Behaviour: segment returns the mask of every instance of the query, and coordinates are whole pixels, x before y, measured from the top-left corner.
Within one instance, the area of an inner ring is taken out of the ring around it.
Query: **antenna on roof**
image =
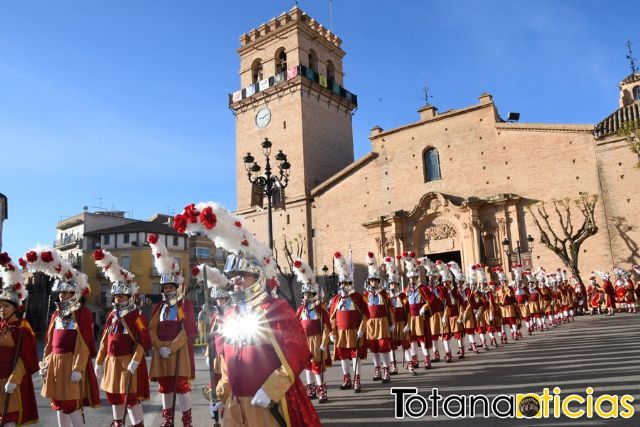
[[[329,4],[330,20],[330,31],[333,32],[333,27],[332,10],[332,0],[329,0]]]
[[[635,62],[635,58],[633,58],[632,53],[632,43],[628,40],[626,44],[627,45],[629,53],[626,57],[630,61],[630,65],[632,72],[632,74],[636,74],[637,70]]]
[[[421,99],[425,101],[425,105],[430,105],[429,102],[429,98],[433,98],[433,96],[431,95],[429,95],[429,89],[426,85],[424,88],[423,86],[424,97],[422,98]]]

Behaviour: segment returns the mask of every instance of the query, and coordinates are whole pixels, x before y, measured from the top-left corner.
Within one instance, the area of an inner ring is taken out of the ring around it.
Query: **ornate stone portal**
[[[483,262],[491,266],[500,265],[508,271],[510,261],[500,243],[506,238],[514,244],[518,240],[523,241],[526,234],[524,222],[524,200],[515,194],[502,194],[483,199],[477,198],[463,198],[437,193],[426,193],[411,212],[400,210],[371,222],[364,224],[375,242],[380,256],[394,256],[405,251],[414,251],[418,256],[438,254],[445,252],[459,251],[463,269],[473,263]],[[530,260],[530,252],[525,254]]]

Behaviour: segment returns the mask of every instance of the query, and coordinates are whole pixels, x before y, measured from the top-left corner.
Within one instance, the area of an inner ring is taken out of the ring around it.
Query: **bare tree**
[[[538,202],[528,205],[527,209],[532,216],[540,232],[542,243],[557,255],[578,280],[582,282],[579,269],[579,260],[580,247],[585,240],[599,231],[595,221],[595,207],[598,199],[596,195],[591,195],[584,193],[578,199],[572,200],[568,198],[558,200],[554,199],[549,204],[553,209],[550,214],[547,209],[547,202]],[[577,206],[581,213],[582,224],[579,228],[575,229],[571,212],[572,205]],[[552,225],[550,219],[552,215],[558,220],[556,226],[557,232]]]
[[[293,264],[296,259],[301,258],[304,252],[304,244],[305,238],[299,235],[292,240],[290,240],[284,235],[282,239],[283,243],[282,251],[284,255],[282,260],[275,244],[274,247],[274,257],[276,261],[277,268],[281,276],[285,277],[288,287],[288,294],[282,294],[293,308],[297,307],[294,290],[295,273],[293,271]]]
[[[618,134],[624,137],[629,145],[632,151],[637,155],[638,159],[636,167],[640,168],[640,121],[630,121],[623,124],[623,126],[619,129]]]

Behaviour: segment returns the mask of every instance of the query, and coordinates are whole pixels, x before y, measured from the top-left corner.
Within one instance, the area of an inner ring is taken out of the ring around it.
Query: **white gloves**
[[[222,401],[218,401],[216,402],[210,402],[209,408],[211,417],[215,418],[218,413],[219,415],[220,410],[224,407],[224,403]]]
[[[334,343],[335,341],[335,339],[333,335],[330,335],[330,339],[331,343]]]
[[[205,363],[208,368],[210,367],[210,364],[209,357],[205,357]]]
[[[104,371],[104,365],[100,365],[96,364],[94,368],[94,372],[96,376],[98,379],[102,378]]]
[[[420,309],[419,313],[422,317],[426,312],[427,306],[425,305],[423,305]]]
[[[44,366],[40,368],[39,373],[41,377],[46,377],[47,375],[48,370],[48,366]]]
[[[319,350],[322,352],[326,351],[325,350],[323,345],[320,345]]]
[[[72,383],[76,383],[80,381],[82,377],[82,376],[81,372],[77,371],[72,371],[70,380],[71,380]]]
[[[410,328],[409,324],[408,324],[404,327],[403,332],[404,333],[405,333],[409,332]]]
[[[5,385],[4,390],[6,394],[12,394],[15,390],[17,386],[15,383],[7,382]]]
[[[489,321],[492,322],[494,321],[494,316],[492,315],[489,316]]]
[[[252,405],[264,408],[268,408],[269,404],[271,403],[271,399],[263,389],[262,386],[256,393],[251,402]]]
[[[357,332],[357,338],[358,340],[362,338],[363,336],[363,331],[359,330]]]
[[[168,347],[162,347],[159,349],[159,353],[161,357],[166,359],[167,357],[168,359],[171,354],[171,349]]]
[[[133,360],[129,363],[127,370],[132,374],[136,374],[135,373],[140,363]]]

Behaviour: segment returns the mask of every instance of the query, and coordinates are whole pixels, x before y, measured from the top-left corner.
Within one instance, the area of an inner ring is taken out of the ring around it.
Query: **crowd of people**
[[[303,300],[296,312],[278,294],[276,263],[271,250],[244,228],[240,219],[213,202],[187,205],[173,220],[176,231],[205,235],[230,254],[222,271],[204,264],[193,269],[192,276],[206,285],[207,352],[204,357],[211,376],[207,394],[211,416],[217,424],[223,414],[225,426],[317,426],[321,423],[311,400],[329,401],[325,372],[333,364],[339,364],[343,374],[340,390],[362,391],[361,367],[369,352],[373,361],[372,381],[389,382],[404,369],[412,376],[440,361],[450,364],[455,356],[461,360],[467,351],[478,353],[499,348],[502,344],[573,321],[575,314],[614,314],[619,311],[637,313],[640,287],[624,269],[614,267],[612,274],[603,271],[592,273],[588,288],[561,269],[547,274],[542,268],[532,271],[514,264],[512,282],[501,268],[474,264],[464,272],[456,262],[434,261],[410,252],[378,261],[371,251],[365,256],[369,274],[362,293],[355,290],[352,267],[341,251],[333,255],[339,283],[338,292],[327,301],[311,267],[302,259],[295,260],[292,267],[301,285]],[[95,250],[93,260],[111,282],[112,310],[107,318],[97,346],[93,336],[93,317],[83,300],[91,290],[86,275],[74,269],[54,248],[39,246],[26,252],[15,264],[7,253],[0,254],[0,268],[3,283],[0,301],[0,381],[1,425],[11,427],[37,422],[38,414],[32,376],[38,372],[42,378],[41,395],[50,400],[60,427],[77,427],[86,422],[84,408],[100,406],[100,389],[113,410],[112,427],[144,426],[143,402],[150,398],[150,382],[157,382],[162,405],[162,427],[174,427],[178,407],[183,427],[193,426],[191,393],[195,372],[194,342],[198,334],[192,303],[185,297],[185,277],[160,238],[152,234],[147,237],[156,268],[161,274],[162,302],[155,306],[149,320],[141,312],[135,275],[121,267],[117,258],[105,250]],[[58,296],[45,336],[44,354],[38,358],[35,336],[24,313],[27,296],[22,270],[45,273],[54,279],[52,291]]]

